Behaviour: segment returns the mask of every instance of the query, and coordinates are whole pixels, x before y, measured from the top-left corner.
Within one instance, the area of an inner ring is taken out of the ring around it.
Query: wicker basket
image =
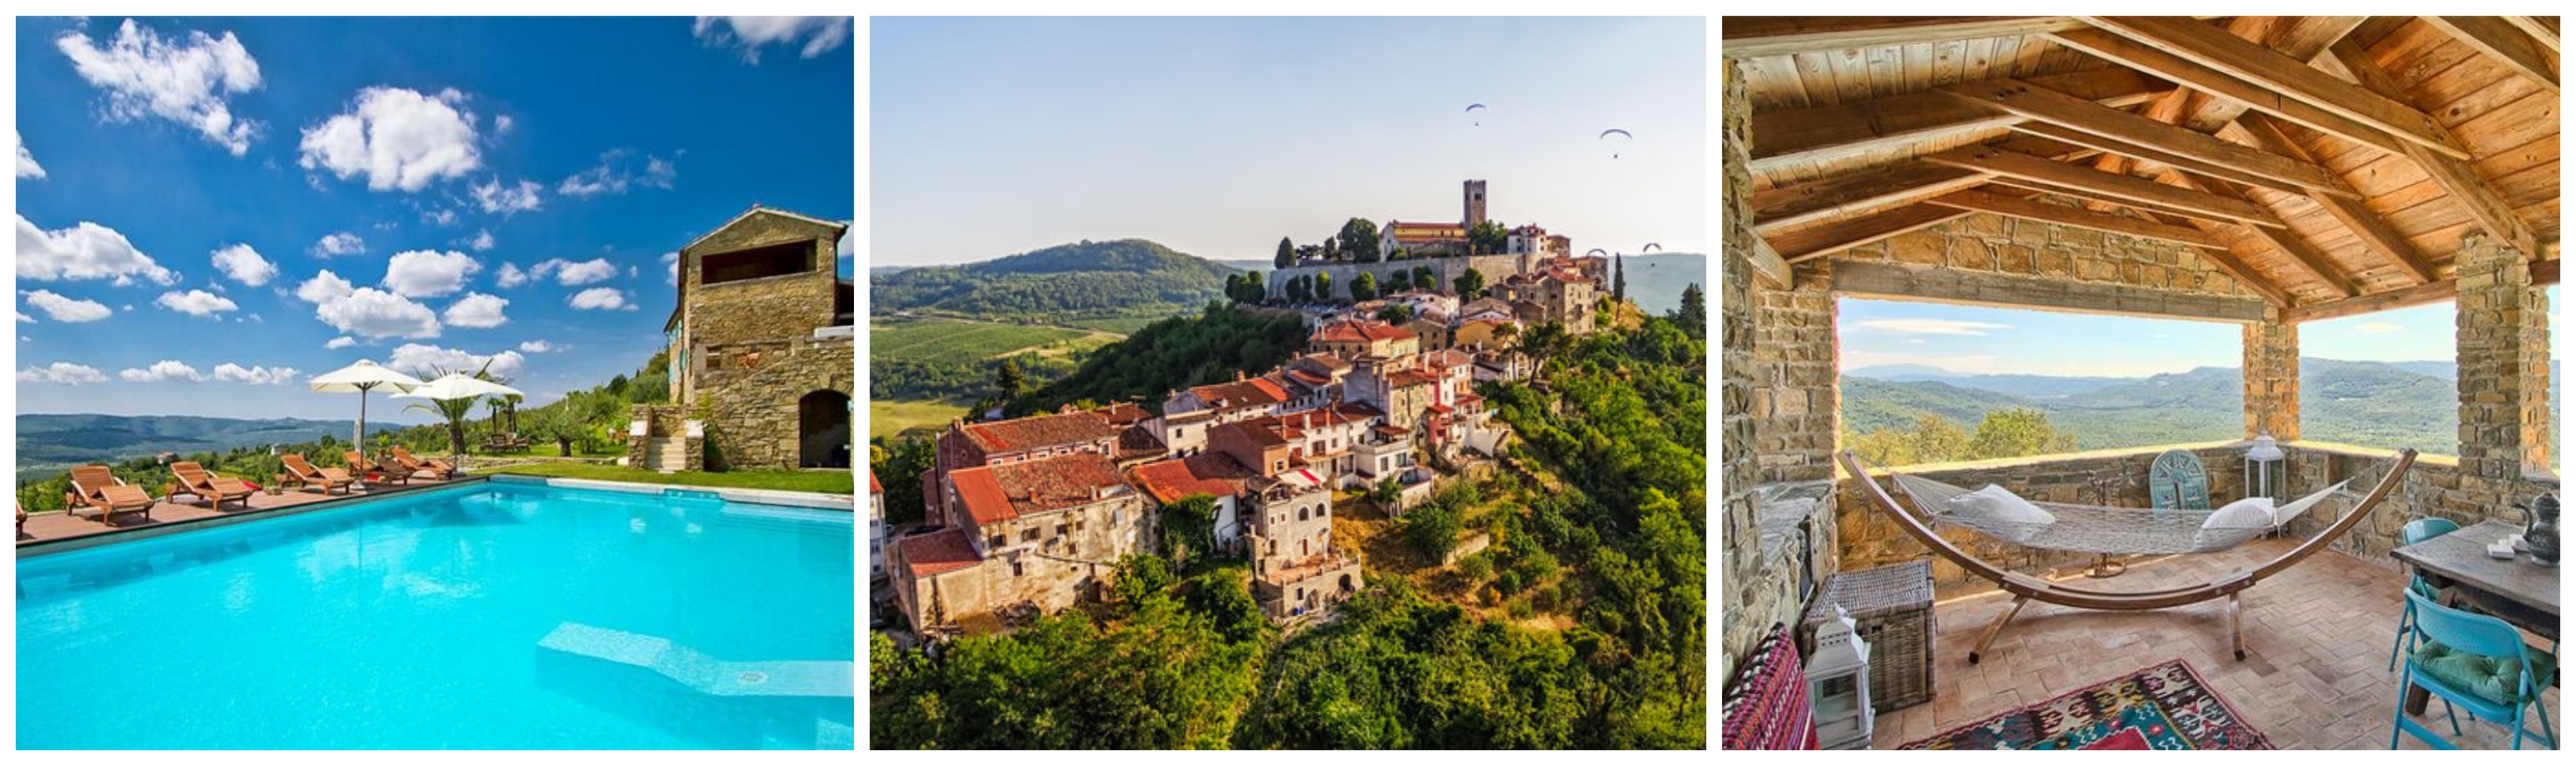
[[[1801,621],[1801,643],[1811,651],[1815,628],[1831,617],[1833,606],[1839,603],[1855,620],[1858,634],[1870,647],[1869,684],[1873,710],[1883,712],[1929,701],[1933,695],[1934,617],[1930,565],[1926,560],[1832,575]]]

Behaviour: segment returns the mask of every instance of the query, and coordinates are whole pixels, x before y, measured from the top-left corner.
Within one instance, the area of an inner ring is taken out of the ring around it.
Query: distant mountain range
[[[1222,300],[1224,279],[1239,269],[1175,251],[1147,239],[1127,239],[1111,241],[1083,241],[965,265],[917,267],[892,271],[870,269],[871,313],[881,316],[910,312],[1067,324],[1112,317],[1170,316],[1193,312],[1210,300]]]
[[[329,434],[346,440],[352,428],[351,421],[284,418],[266,419],[242,419],[195,416],[129,416],[94,414],[24,414],[16,416],[18,434],[17,468],[23,481],[32,474],[50,475],[72,465],[111,461],[166,452],[220,451],[246,446],[313,441]],[[370,432],[391,431],[406,427],[403,423],[369,423]]]
[[[1917,413],[1933,413],[1972,430],[1988,411],[2017,407],[2046,411],[2053,426],[2076,434],[2080,450],[2239,438],[2242,430],[2242,382],[2239,368],[2208,367],[2141,378],[1962,374],[1923,365],[1881,365],[1848,370],[1843,374],[1842,411],[1845,428],[1859,434],[1887,428],[1911,428]],[[2383,447],[2410,446],[2433,454],[2457,454],[2456,364],[2448,361],[2375,362],[2309,358],[2301,359],[2303,438]],[[2551,363],[2553,419],[2562,379],[2557,362]]]

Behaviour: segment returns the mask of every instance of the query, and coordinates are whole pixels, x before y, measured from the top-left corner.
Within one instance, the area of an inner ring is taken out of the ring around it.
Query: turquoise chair
[[[2440,518],[2423,518],[2406,523],[2401,530],[2402,545],[2414,545],[2457,530],[2460,526],[2451,520]],[[2401,612],[2401,618],[2396,637],[2392,644],[2389,666],[2390,672],[2395,672],[2400,651],[2407,641],[2415,615],[2410,605]],[[2437,597],[2437,590],[2417,576],[2410,575],[2409,591],[2423,595],[2429,600]]]
[[[2399,691],[2390,748],[2396,750],[2402,734],[2411,733],[2439,750],[2458,747],[2405,715],[2404,707],[2407,687],[2416,685],[2441,698],[2451,710],[2455,737],[2459,732],[2455,710],[2465,707],[2473,716],[2513,728],[2512,748],[2518,751],[2526,733],[2556,749],[2555,739],[2541,695],[2551,685],[2556,669],[2554,655],[2525,645],[2518,630],[2498,618],[2451,609],[2411,591],[2405,595],[2416,618]],[[2541,732],[2530,732],[2524,725],[2529,710],[2538,710]]]

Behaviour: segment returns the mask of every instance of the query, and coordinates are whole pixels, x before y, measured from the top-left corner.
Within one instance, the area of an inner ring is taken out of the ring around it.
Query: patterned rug
[[[2211,690],[2186,661],[2176,659],[1907,745],[1902,749],[2013,750],[2140,749],[2169,750],[2269,750],[2275,748]]]

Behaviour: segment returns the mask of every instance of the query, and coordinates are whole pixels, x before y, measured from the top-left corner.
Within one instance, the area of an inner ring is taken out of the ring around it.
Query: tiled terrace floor
[[[246,510],[238,503],[226,502],[220,512],[191,495],[179,500],[165,498],[155,503],[148,513],[130,512],[117,514],[111,519],[117,526],[110,526],[91,513],[75,516],[61,512],[32,513],[15,537],[18,545],[112,533],[219,516],[231,516],[340,499],[345,496],[335,493],[327,496],[318,490],[287,489],[274,497],[264,491],[251,494]],[[350,493],[355,495],[384,494],[446,483],[422,473],[407,484],[370,484],[371,490]]]
[[[1872,746],[1888,750],[2173,658],[2184,658],[2238,714],[2281,749],[2386,749],[2399,686],[2387,663],[2396,628],[2405,576],[2399,570],[2328,550],[2252,588],[2243,596],[2247,660],[2234,660],[2228,644],[2224,600],[2162,611],[2121,613],[2075,610],[2034,601],[2008,625],[1979,665],[1968,665],[1965,656],[1987,624],[2010,606],[2011,596],[1984,584],[1940,589],[1935,608],[1935,694],[1932,701],[1878,715]],[[2174,557],[2134,564],[2121,577],[2089,581],[2073,571],[2051,573],[2052,578],[2082,580],[2078,587],[2112,590],[2146,590],[2205,582],[2218,573],[2236,571],[2287,550],[2294,541],[2258,541],[2221,554]],[[2502,749],[2510,740],[2504,726],[2473,721],[2462,713],[2463,747]],[[2543,696],[2556,732],[2565,733],[2561,693],[2554,689]],[[2421,720],[2438,732],[2450,731],[2437,699]],[[2402,747],[2426,749],[2410,735]]]

